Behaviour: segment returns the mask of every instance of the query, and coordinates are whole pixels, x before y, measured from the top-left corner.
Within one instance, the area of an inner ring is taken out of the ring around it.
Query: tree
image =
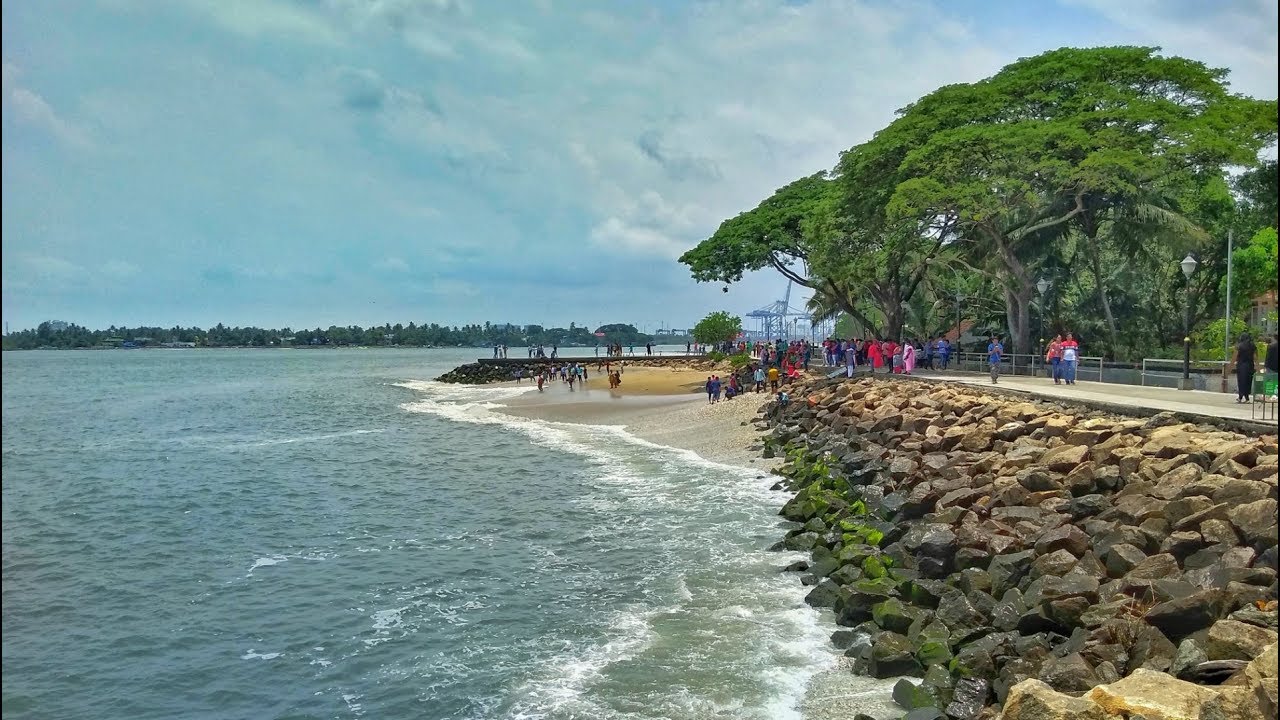
[[[741,317],[731,315],[725,311],[717,311],[708,315],[696,324],[692,329],[692,335],[699,343],[714,344],[735,340],[742,331]]]
[[[1119,47],[1059,50],[1015,62],[984,82],[942,88],[900,112],[899,118],[875,138],[880,154],[847,170],[847,183],[859,185],[871,169],[901,178],[887,203],[892,217],[923,219],[945,214],[956,217],[958,233],[972,259],[1000,282],[1015,350],[1030,352],[1030,309],[1039,270],[1071,224],[1102,213],[1143,202],[1158,184],[1177,174],[1221,175],[1226,165],[1256,163],[1256,152],[1275,136],[1275,101],[1256,101],[1227,93],[1224,72],[1183,58],[1157,56],[1157,48]]]

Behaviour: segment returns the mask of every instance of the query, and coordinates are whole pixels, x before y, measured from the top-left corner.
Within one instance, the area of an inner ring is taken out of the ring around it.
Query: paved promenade
[[[1223,393],[1192,390],[1191,391],[1120,384],[1079,381],[1074,385],[1054,384],[1051,379],[1020,376],[1002,376],[996,388],[1029,393],[1041,397],[1068,400],[1078,400],[1148,410],[1153,414],[1163,411],[1247,421],[1262,421],[1262,417],[1254,418],[1249,404],[1236,404],[1234,393]],[[976,373],[918,371],[912,376],[924,379],[946,380],[979,386],[991,387],[990,376]],[[1274,414],[1265,421],[1275,426]]]

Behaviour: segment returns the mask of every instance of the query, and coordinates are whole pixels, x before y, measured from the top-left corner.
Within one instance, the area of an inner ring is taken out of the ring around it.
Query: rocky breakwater
[[[485,384],[513,380],[517,371],[522,371],[524,377],[530,377],[541,371],[568,363],[578,362],[588,367],[595,368],[606,363],[628,367],[660,367],[726,373],[733,371],[733,365],[726,360],[717,361],[701,357],[686,358],[682,357],[638,356],[618,358],[614,357],[569,358],[556,360],[515,358],[484,360],[462,365],[436,378],[440,382],[463,384]]]
[[[963,387],[897,379],[798,384],[788,405],[766,409],[764,454],[786,457],[779,486],[797,491],[781,513],[796,524],[778,547],[812,552],[812,560],[791,566],[812,589],[806,602],[833,610],[842,629],[831,638],[853,661],[854,671],[880,677],[905,676],[893,693],[911,720],[992,718],[1052,720],[1056,718],[1276,718],[1277,474],[1275,435],[1259,438],[1179,422],[1169,415],[1135,419],[994,395]]]

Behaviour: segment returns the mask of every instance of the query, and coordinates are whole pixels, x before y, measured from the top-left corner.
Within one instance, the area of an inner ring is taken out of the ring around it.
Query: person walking
[[[1046,351],[1045,359],[1051,369],[1051,375],[1055,384],[1060,384],[1062,377],[1062,348],[1063,338],[1059,333],[1051,341]]]
[[[1000,364],[1003,352],[1003,348],[999,336],[993,335],[987,349],[987,359],[989,364],[991,380],[992,384],[997,384],[1000,371]]]
[[[1233,360],[1235,364],[1235,368],[1237,383],[1237,403],[1251,402],[1252,396],[1252,387],[1256,354],[1256,345],[1249,332],[1242,333],[1235,348]]]
[[[1079,355],[1079,345],[1072,333],[1068,332],[1061,346],[1063,373],[1063,378],[1067,385],[1074,385],[1076,380],[1076,372]]]

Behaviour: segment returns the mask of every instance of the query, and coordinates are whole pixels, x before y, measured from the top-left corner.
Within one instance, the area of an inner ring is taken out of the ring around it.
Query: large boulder
[[[1049,685],[1037,679],[1029,679],[1018,683],[1011,688],[1003,706],[1002,720],[1114,720],[1114,716],[1109,714],[1093,702],[1054,691]]]
[[[1231,523],[1239,532],[1246,542],[1260,548],[1274,547],[1277,543],[1277,501],[1270,497],[1232,507],[1228,512],[1228,517]]]
[[[1194,720],[1218,718],[1235,720],[1235,714],[1228,715],[1228,709],[1236,704],[1224,699],[1223,693],[1215,689],[1180,680],[1166,673],[1137,668],[1131,675],[1117,682],[1094,687],[1083,697],[1108,713],[1127,718],[1140,716],[1152,720]]]
[[[1277,632],[1234,620],[1225,619],[1217,621],[1210,629],[1205,642],[1205,648],[1210,660],[1252,660],[1262,654],[1268,646],[1277,643]]]

